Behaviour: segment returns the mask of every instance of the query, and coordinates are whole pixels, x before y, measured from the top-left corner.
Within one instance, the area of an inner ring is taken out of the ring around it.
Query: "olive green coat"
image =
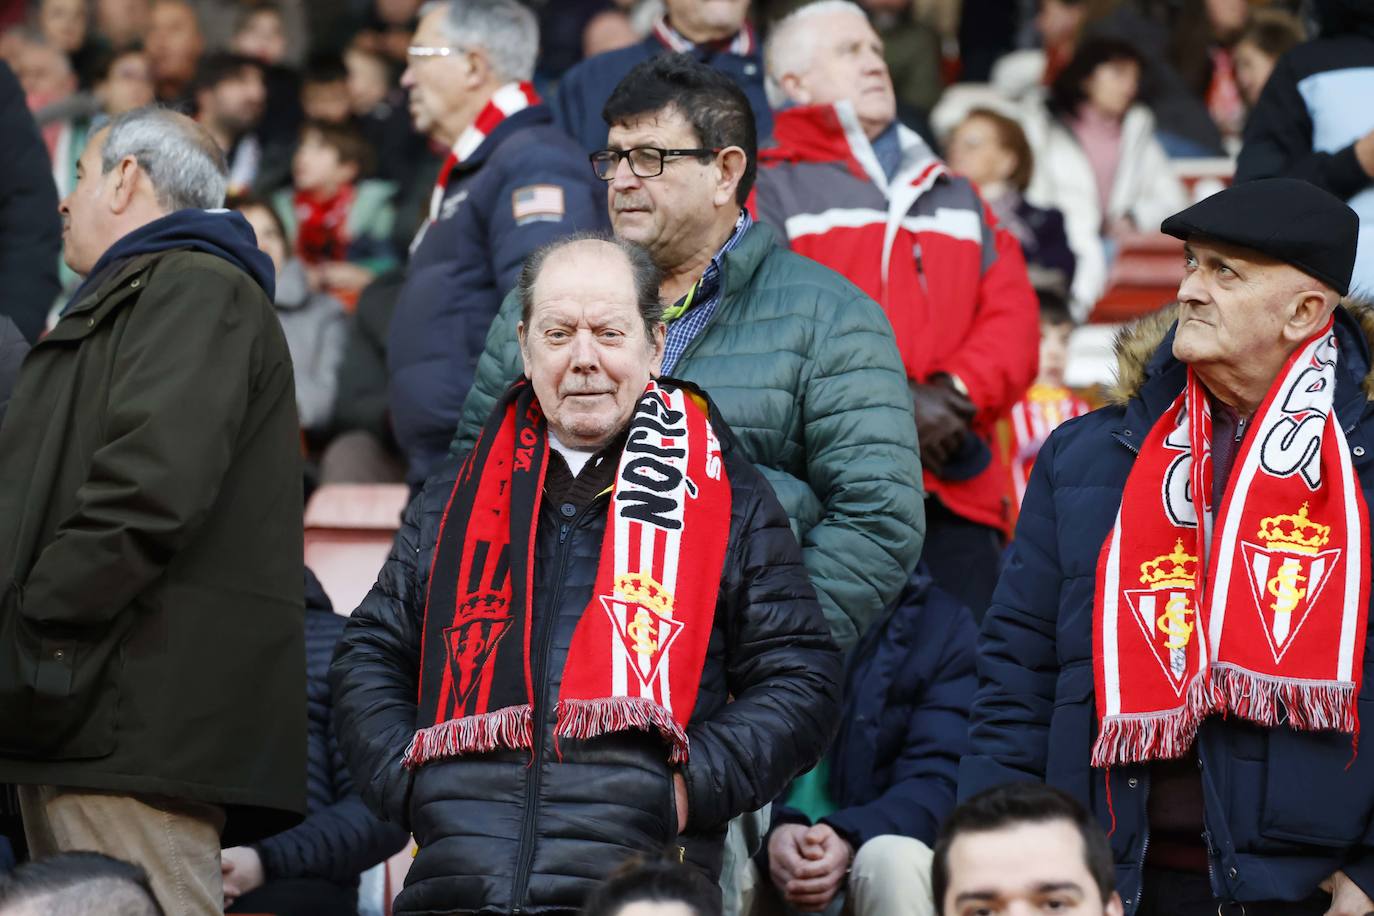
[[[671,372],[708,392],[754,464],[764,473],[788,514],[834,639],[846,651],[898,594],[918,560],[924,533],[921,473],[910,393],[891,328],[880,307],[841,275],[778,246],[776,233],[765,224],[755,224],[722,260],[723,299],[703,330],[693,339]],[[515,330],[521,307],[515,294],[508,296],[491,328],[472,389],[464,406],[454,450],[469,449],[501,391],[522,371]]]
[[[176,251],[133,256],[72,307],[26,358],[0,434],[0,783],[40,783],[213,802],[227,807],[226,846],[290,827],[304,808],[305,748],[301,468],[291,362],[271,301],[249,275],[209,253]]]

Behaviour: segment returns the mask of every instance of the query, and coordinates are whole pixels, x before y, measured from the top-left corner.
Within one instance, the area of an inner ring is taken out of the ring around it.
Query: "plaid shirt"
[[[670,375],[689,344],[707,324],[720,302],[723,295],[720,263],[722,258],[735,247],[754,222],[746,209],[741,211],[733,232],[713,258],[693,289],[676,304],[680,306],[687,297],[694,296],[696,301],[681,316],[669,323],[661,374]]]

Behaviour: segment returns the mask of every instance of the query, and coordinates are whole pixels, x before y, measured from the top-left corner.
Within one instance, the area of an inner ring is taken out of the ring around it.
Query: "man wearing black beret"
[[[1009,558],[979,640],[980,685],[972,716],[971,751],[960,766],[961,797],[1013,780],[1046,781],[1081,799],[1108,830],[1126,914],[1296,914],[1358,916],[1374,911],[1374,755],[1357,744],[1361,720],[1374,721],[1366,624],[1370,611],[1368,506],[1374,493],[1373,315],[1339,301],[1349,291],[1358,230],[1356,213],[1329,193],[1297,180],[1267,179],[1231,187],[1165,220],[1162,230],[1183,240],[1186,269],[1176,307],[1136,323],[1118,338],[1119,379],[1113,404],[1060,426],[1036,461]]]

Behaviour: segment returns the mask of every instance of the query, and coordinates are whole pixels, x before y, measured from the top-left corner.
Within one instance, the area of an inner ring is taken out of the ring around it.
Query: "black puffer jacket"
[[[710,873],[718,872],[725,824],[732,817],[771,801],[794,775],[816,763],[838,725],[841,659],[825,624],[789,524],[770,487],[744,456],[712,407],[732,492],[730,532],[719,601],[695,709],[689,727],[690,761],[683,769],[689,796],[687,833],[677,838],[673,788],[666,747],[658,738],[634,731],[584,741],[552,742],[553,709],[574,627],[591,598],[607,512],[605,493],[568,519],[546,501],[536,536],[532,636],[536,714],[544,720],[536,736],[534,766],[528,753],[501,751],[426,765],[413,774],[399,763],[415,729],[420,633],[432,551],[459,462],[448,458],[411,506],[379,581],[349,622],[331,670],[337,726],[346,757],[365,798],[375,810],[411,829],[421,847],[394,910],[399,914],[498,913],[547,914],[573,912],[595,884],[633,853],[653,854],[680,843],[688,860]]]
[[[267,883],[281,879],[324,879],[351,890],[357,887],[360,873],[400,850],[409,839],[404,829],[381,821],[366,807],[354,786],[337,743],[331,715],[333,706],[328,681],[329,664],[346,621],[336,613],[315,576],[307,569],[305,575],[305,615],[307,714],[307,817],[300,825],[254,844],[261,858]]]

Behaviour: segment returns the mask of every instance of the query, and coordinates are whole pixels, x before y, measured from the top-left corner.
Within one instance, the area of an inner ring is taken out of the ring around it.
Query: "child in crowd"
[[[342,59],[336,55],[319,55],[310,60],[303,74],[301,90],[301,103],[306,119],[335,124],[345,124],[350,121],[352,112],[348,71]]]
[[[331,427],[339,364],[342,358],[347,329],[346,315],[340,301],[325,293],[312,292],[307,283],[305,267],[298,258],[293,257],[288,246],[282,220],[267,202],[254,198],[243,198],[233,206],[252,226],[260,249],[270,257],[276,270],[275,307],[284,332],[294,368],[299,421],[308,442],[319,439]]]
[[[300,142],[293,161],[294,187],[278,192],[273,199],[276,211],[284,222],[293,252],[306,266],[311,289],[329,291],[351,308],[359,292],[378,274],[394,266],[396,259],[390,241],[395,216],[390,202],[395,188],[390,182],[361,178],[370,168],[373,152],[354,126],[309,121],[301,131]]]
[[[1019,509],[1036,456],[1051,432],[1065,421],[1088,412],[1092,407],[1065,385],[1069,339],[1075,326],[1064,298],[1054,292],[1043,290],[1038,292],[1040,307],[1040,346],[1038,375],[1022,399],[1012,407],[1007,418],[999,421],[997,439],[1010,470],[1014,495],[1013,518]]]

